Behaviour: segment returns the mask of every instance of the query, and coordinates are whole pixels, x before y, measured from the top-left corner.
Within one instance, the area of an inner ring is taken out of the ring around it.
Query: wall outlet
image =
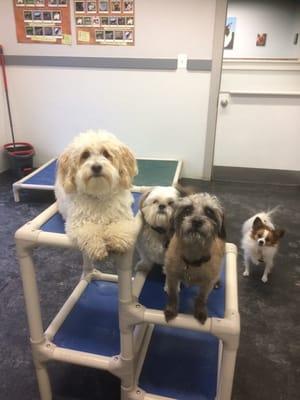
[[[177,63],[177,69],[186,69],[187,67],[187,55],[185,54],[178,54]]]

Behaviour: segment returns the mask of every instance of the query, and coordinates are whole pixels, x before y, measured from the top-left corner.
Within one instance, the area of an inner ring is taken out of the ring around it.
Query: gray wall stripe
[[[233,182],[239,182],[267,184],[292,185],[300,186],[300,171],[267,169],[255,168],[234,167],[218,166],[214,166],[213,169],[212,179],[216,181]]]
[[[119,69],[170,70],[177,70],[177,59],[136,58],[110,58],[88,57],[42,56],[29,56],[9,55],[5,57],[6,65],[23,66],[54,67],[83,68],[96,68]],[[189,60],[188,62],[187,69],[193,71],[210,71],[211,67],[211,60]]]
[[[190,71],[211,71],[212,65],[212,61],[210,60],[205,60],[190,59],[187,63],[187,69]]]

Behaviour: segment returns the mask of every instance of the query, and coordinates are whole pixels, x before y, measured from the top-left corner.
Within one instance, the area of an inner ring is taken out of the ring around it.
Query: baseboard
[[[300,171],[284,170],[271,169],[249,168],[234,167],[220,166],[213,166],[212,180],[215,181],[251,183],[265,184],[282,185],[295,186],[300,185]]]

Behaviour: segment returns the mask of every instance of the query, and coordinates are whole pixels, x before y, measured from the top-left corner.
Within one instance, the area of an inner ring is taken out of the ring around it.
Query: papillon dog
[[[242,237],[241,246],[243,250],[245,269],[243,275],[245,276],[249,276],[250,270],[250,262],[256,265],[260,264],[264,266],[264,272],[261,280],[265,283],[268,281],[268,276],[271,272],[273,267],[273,261],[278,249],[279,241],[283,236],[285,232],[283,229],[275,228],[270,215],[273,214],[275,209],[270,211],[258,213],[244,222],[242,229]]]

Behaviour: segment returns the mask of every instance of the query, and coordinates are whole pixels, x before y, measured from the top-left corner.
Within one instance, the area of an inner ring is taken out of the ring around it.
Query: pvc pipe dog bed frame
[[[174,160],[142,158],[137,159],[139,173],[134,179],[134,185],[133,190],[138,191],[145,189],[145,187],[156,186],[171,186],[178,182],[182,167],[182,161]],[[13,184],[13,193],[15,202],[20,202],[20,190],[48,190],[53,191],[54,189],[55,178],[57,159],[52,159],[30,174],[19,180]]]
[[[121,400],[181,399],[188,400],[230,400],[240,328],[238,308],[236,265],[237,250],[235,245],[227,243],[223,264],[222,283],[221,288],[213,291],[209,297],[208,308],[209,317],[203,326],[190,314],[196,287],[182,289],[180,295],[181,300],[180,313],[173,321],[166,323],[162,309],[165,301],[164,280],[161,270],[156,267],[149,273],[139,272],[132,279],[132,252],[116,258],[117,275],[109,274],[93,269],[88,260],[84,259],[84,269],[87,273],[80,281],[46,330],[43,330],[39,297],[32,252],[33,248],[41,246],[72,247],[71,242],[64,232],[64,224],[55,203],[16,232],[16,243],[21,272],[33,356],[41,399],[48,400],[52,399],[50,383],[46,367],[47,361],[53,360],[76,364],[109,371],[121,379]],[[132,211],[137,212],[140,193],[134,193],[135,202]]]

